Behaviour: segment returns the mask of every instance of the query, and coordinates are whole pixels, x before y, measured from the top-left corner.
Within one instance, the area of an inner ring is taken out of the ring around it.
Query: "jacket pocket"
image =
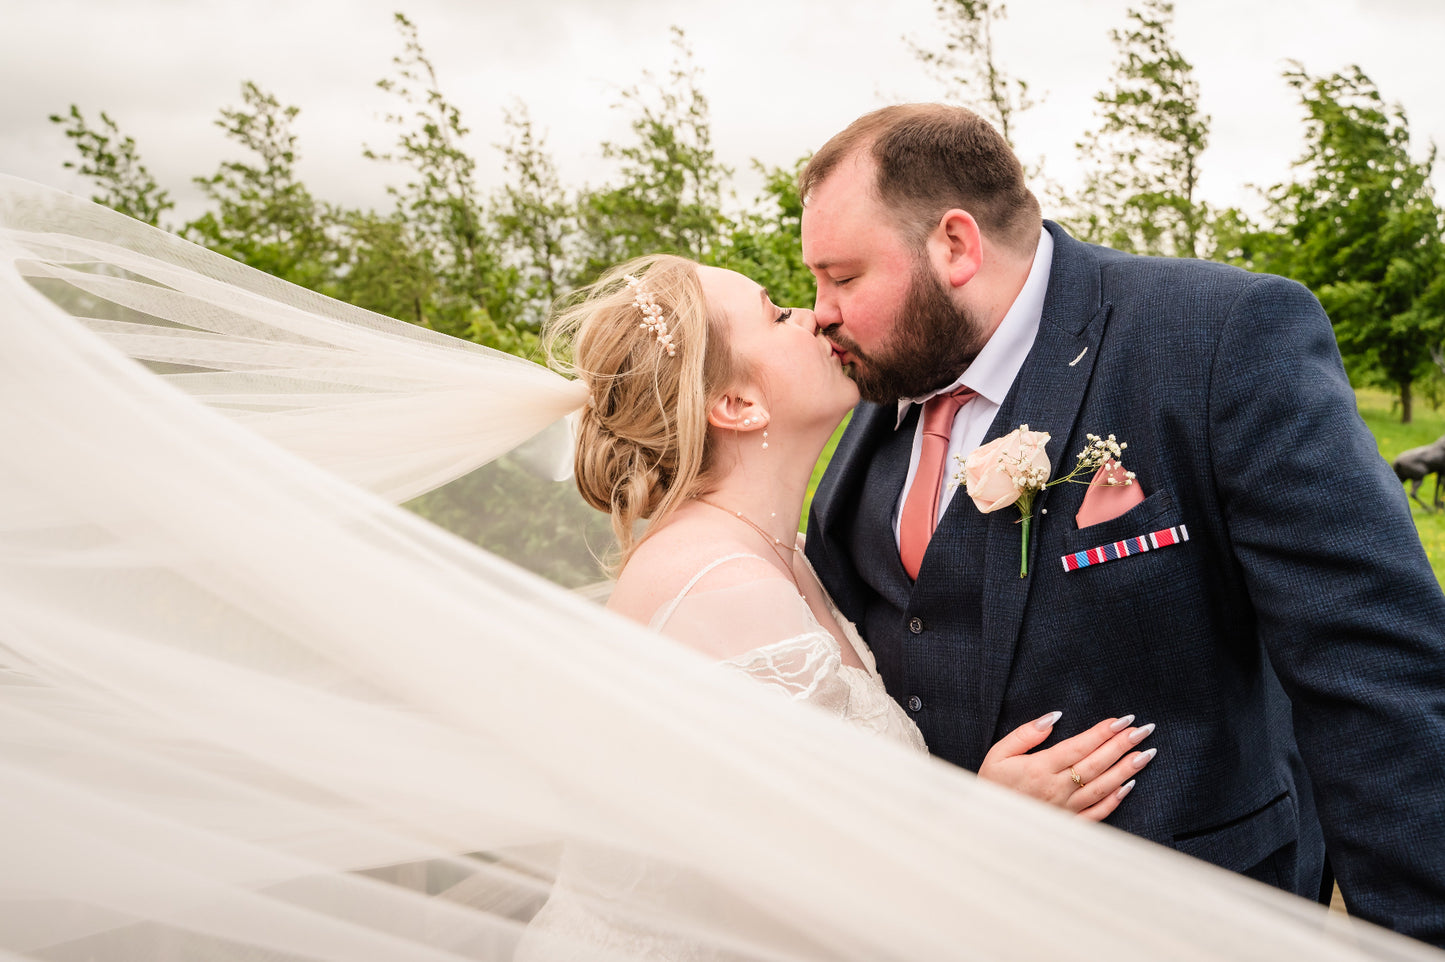
[[[1220,825],[1174,834],[1172,841],[1173,847],[1179,851],[1233,871],[1240,872],[1253,867],[1298,837],[1298,814],[1295,799],[1289,791],[1283,791],[1259,808]]]
[[[1171,491],[1166,488],[1161,488],[1148,496],[1141,502],[1115,518],[1082,528],[1073,528],[1064,536],[1067,546],[1075,550],[1083,550],[1126,538],[1142,535],[1180,524],[1180,515]]]

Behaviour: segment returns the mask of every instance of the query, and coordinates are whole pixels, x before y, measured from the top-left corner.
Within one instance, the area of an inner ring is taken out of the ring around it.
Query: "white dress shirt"
[[[958,467],[954,455],[965,456],[980,444],[1031,349],[1040,323],[1052,261],[1053,241],[1047,230],[1041,229],[1041,237],[1025,284],[995,331],[973,362],[953,383],[933,394],[918,398],[903,399],[898,402],[897,426],[901,426],[912,405],[922,403],[934,396],[965,385],[979,394],[963,406],[953,422],[937,516],[942,518],[955,493],[951,480]],[[902,506],[912,486],[921,452],[923,420],[920,416],[916,426],[907,476],[898,501],[893,510],[893,529],[897,543]]]

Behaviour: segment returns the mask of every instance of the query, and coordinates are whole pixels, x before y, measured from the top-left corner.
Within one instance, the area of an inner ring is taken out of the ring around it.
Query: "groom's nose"
[[[841,314],[838,309],[835,297],[830,293],[824,290],[824,286],[820,282],[815,302],[814,312],[816,325],[820,328],[826,328],[835,326],[841,323]]]

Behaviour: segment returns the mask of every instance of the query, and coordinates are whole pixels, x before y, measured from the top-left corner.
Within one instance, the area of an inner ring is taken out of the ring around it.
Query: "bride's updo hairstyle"
[[[742,372],[727,343],[724,319],[708,310],[695,262],[672,255],[651,255],[616,266],[591,285],[575,293],[549,325],[544,340],[551,366],[582,379],[589,387],[589,400],[578,417],[575,474],[580,492],[591,505],[609,513],[621,553],[617,566],[624,564],[640,541],[635,530],[640,521],[660,522],[685,501],[706,490],[712,453],[706,444],[708,408]],[[658,309],[653,315],[665,324],[672,352],[637,301],[640,293]]]

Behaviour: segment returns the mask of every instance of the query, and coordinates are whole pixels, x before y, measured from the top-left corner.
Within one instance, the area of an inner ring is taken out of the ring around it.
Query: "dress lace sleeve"
[[[691,589],[662,609],[652,625],[670,637],[717,659],[723,667],[739,671],[754,679],[780,688],[794,698],[817,700],[839,668],[842,659],[836,641],[815,619],[792,585],[778,578],[763,578],[712,590]]]

